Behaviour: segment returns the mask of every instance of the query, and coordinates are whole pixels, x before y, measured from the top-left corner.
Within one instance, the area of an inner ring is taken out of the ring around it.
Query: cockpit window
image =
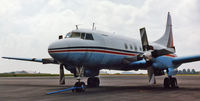
[[[65,38],[69,38],[71,36],[71,32],[67,33],[67,34]]]
[[[78,32],[72,32],[71,36],[69,37],[74,38],[80,38],[80,33]]]
[[[80,38],[86,40],[94,40],[94,39],[91,33],[86,33],[74,32],[71,32],[67,33],[67,34],[65,38]]]
[[[85,33],[81,33],[81,39],[85,39]]]
[[[86,33],[86,35],[85,39],[88,40],[94,40],[92,34]]]

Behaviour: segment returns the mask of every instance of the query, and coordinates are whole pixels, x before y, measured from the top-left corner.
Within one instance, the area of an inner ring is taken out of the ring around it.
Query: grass
[[[2,73],[1,75],[0,73],[0,77],[39,77],[52,76],[59,76],[59,74],[14,74]],[[65,74],[65,76],[74,76],[71,74]]]
[[[177,74],[177,76],[200,76],[200,74]]]

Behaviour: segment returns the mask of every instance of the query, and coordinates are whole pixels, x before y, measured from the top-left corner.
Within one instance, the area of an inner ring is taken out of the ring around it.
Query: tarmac
[[[178,89],[163,89],[163,80],[165,76],[156,77],[157,84],[152,86],[148,85],[148,80],[146,76],[115,76],[100,76],[101,83],[100,87],[96,88],[87,88],[85,93],[73,93],[69,91],[48,95],[46,94],[49,92],[60,90],[72,87],[77,80],[73,77],[65,77],[66,85],[59,85],[59,81],[58,77],[0,77],[0,101],[200,101],[200,76],[177,76],[178,83],[179,87]],[[87,78],[82,78],[86,83]]]

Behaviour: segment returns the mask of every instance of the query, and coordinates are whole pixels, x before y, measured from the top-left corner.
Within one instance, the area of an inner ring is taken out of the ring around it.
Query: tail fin
[[[167,22],[166,29],[164,34],[161,38],[154,42],[159,44],[165,46],[168,48],[174,48],[174,52],[175,50],[175,49],[173,41],[172,25],[171,16],[170,15],[170,12],[168,12]]]

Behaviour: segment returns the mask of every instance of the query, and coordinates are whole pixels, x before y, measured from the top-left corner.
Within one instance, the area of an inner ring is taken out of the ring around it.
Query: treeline
[[[182,70],[178,70],[178,73],[176,74],[200,74],[200,72],[195,71],[195,69],[186,69],[188,70],[184,69]]]

